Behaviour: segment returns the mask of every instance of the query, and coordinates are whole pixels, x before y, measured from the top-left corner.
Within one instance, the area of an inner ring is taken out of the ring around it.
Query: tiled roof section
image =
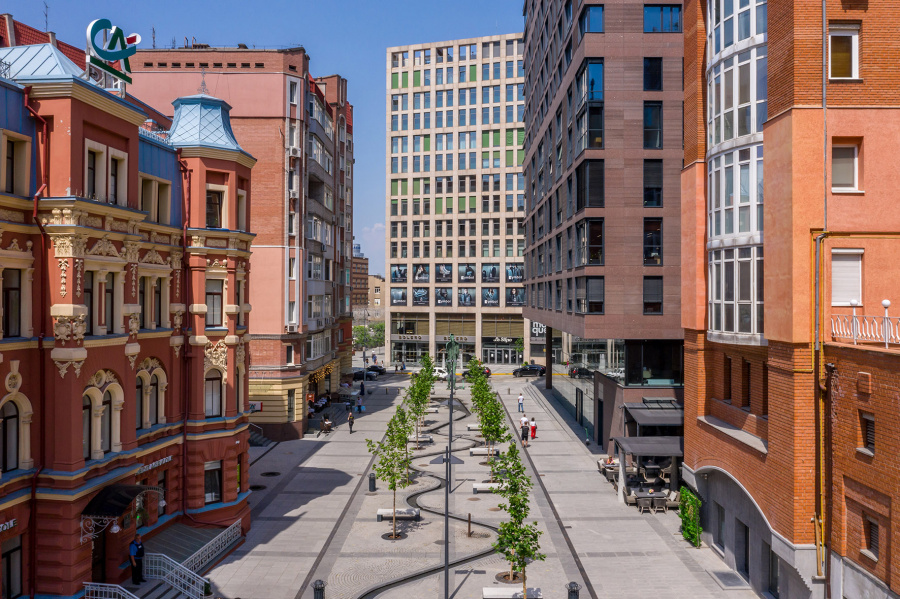
[[[0,49],[0,60],[10,64],[10,78],[14,80],[81,77],[83,69],[70,60],[58,49],[47,43],[35,45],[25,45]]]
[[[36,45],[51,43],[49,33],[43,32],[28,25],[17,21],[13,21],[17,46]],[[83,70],[86,65],[86,59],[84,50],[70,44],[57,40],[56,46],[62,53]],[[8,40],[2,39],[0,46],[4,46],[8,45]]]
[[[83,69],[86,67],[86,58],[85,51],[65,42],[57,41],[57,46],[60,51],[77,65]]]
[[[169,142],[176,147],[206,147],[244,152],[235,138],[231,127],[229,112],[231,108],[224,100],[203,94],[177,98],[173,103],[175,110],[175,114],[172,127],[169,133]]]

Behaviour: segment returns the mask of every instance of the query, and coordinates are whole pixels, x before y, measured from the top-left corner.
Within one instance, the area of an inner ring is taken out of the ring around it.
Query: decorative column
[[[102,459],[104,455],[101,445],[101,427],[100,423],[106,406],[101,405],[99,406],[93,405],[91,411],[92,416],[91,437],[91,459]]]

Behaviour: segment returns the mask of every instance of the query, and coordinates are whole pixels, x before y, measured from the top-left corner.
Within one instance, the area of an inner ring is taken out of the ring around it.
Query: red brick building
[[[352,290],[351,309],[366,308],[368,304],[368,281],[369,259],[361,252],[359,244],[355,244],[352,260],[351,279]]]
[[[0,20],[0,106],[0,181],[0,278],[2,282],[2,331],[0,335],[0,435],[0,536],[4,596],[82,596],[85,581],[118,583],[128,576],[127,548],[136,530],[151,537],[172,523],[187,519],[197,524],[249,527],[247,437],[248,306],[250,242],[250,171],[256,161],[237,144],[229,125],[229,105],[208,95],[177,99],[173,124],[119,88],[106,89],[83,77],[84,55],[4,15]]]
[[[133,61],[136,76],[133,88],[142,99],[157,106],[168,106],[177,96],[194,93],[202,83],[233,106],[231,123],[243,147],[259,160],[253,177],[254,219],[258,230],[251,265],[266,284],[251,291],[250,300],[257,313],[249,381],[254,421],[273,440],[299,438],[307,428],[306,396],[337,392],[341,374],[351,371],[351,308],[353,109],[347,98],[347,80],[337,75],[314,78],[309,69],[309,57],[303,47],[276,50],[218,47],[196,44],[181,49],[140,49]]]
[[[892,204],[897,170],[890,161],[900,137],[900,93],[885,67],[900,58],[900,41],[883,25],[891,20],[888,5],[828,1],[823,5],[781,1],[685,1],[685,122],[697,125],[685,129],[682,181],[682,321],[685,331],[685,479],[702,497],[704,537],[755,590],[779,597],[893,597],[898,591],[898,527],[890,507],[900,482],[896,468],[896,375],[899,360],[896,315],[885,329],[884,299],[896,301],[900,280],[896,266],[900,220]]]

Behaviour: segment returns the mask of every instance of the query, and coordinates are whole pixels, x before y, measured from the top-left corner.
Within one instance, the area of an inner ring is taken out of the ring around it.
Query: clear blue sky
[[[347,78],[349,99],[354,106],[354,138],[356,145],[354,234],[370,261],[370,272],[384,274],[385,50],[391,46],[523,31],[522,0],[457,0],[440,2],[433,0],[242,0],[80,0],[49,0],[49,28],[59,39],[83,47],[88,22],[105,16],[128,33],[137,32],[142,36],[142,46],[151,47],[151,27],[155,27],[157,46],[169,46],[173,37],[182,45],[185,36],[213,45],[233,46],[240,42],[261,47],[304,46],[311,57],[310,67],[313,77],[338,73]],[[5,0],[1,11],[12,13],[16,19],[43,30],[44,8],[42,0]]]

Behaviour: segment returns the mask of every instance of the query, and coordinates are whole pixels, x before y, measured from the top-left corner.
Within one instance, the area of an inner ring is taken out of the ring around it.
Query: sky
[[[213,46],[235,46],[240,42],[252,47],[285,47],[303,45],[310,56],[310,70],[313,77],[338,73],[348,80],[348,99],[354,106],[355,169],[354,174],[354,237],[370,261],[370,274],[384,274],[386,47],[518,32],[523,31],[522,0],[320,0],[213,0],[80,0],[47,0],[49,28],[59,39],[80,47],[85,43],[87,25],[96,18],[106,17],[129,33],[141,34],[141,47],[151,47],[151,27],[156,29],[157,47],[170,46],[174,36],[180,46],[185,36]],[[44,0],[3,0],[3,12],[10,12],[15,19],[40,29],[45,29]]]

